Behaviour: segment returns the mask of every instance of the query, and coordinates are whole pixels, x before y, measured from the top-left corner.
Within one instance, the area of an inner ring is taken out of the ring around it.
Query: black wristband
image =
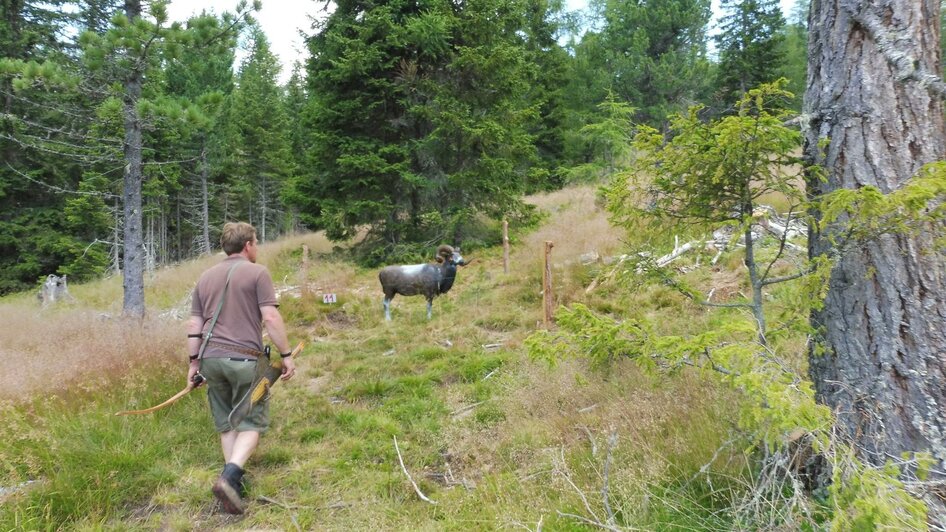
[[[189,361],[191,361],[191,362],[196,360],[199,358],[199,354],[189,355]]]
[[[291,351],[287,353],[280,353],[280,357],[282,358],[286,358],[292,356],[293,353]]]

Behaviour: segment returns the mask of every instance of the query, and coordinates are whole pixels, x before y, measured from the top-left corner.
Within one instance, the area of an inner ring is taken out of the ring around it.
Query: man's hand
[[[296,368],[294,362],[293,357],[287,357],[282,360],[282,373],[281,380],[287,380],[291,378],[295,373]]]
[[[192,386],[196,388],[202,385],[203,381],[195,385],[193,381],[194,376],[198,374],[200,362],[199,360],[192,360],[189,365],[187,377],[186,386],[190,387]]]

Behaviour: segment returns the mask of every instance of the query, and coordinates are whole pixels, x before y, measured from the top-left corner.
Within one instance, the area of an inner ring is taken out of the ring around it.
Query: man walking
[[[208,384],[208,398],[216,430],[220,435],[225,466],[211,489],[227,513],[241,514],[245,511],[243,477],[245,464],[257,447],[261,435],[269,426],[269,400],[259,401],[237,427],[231,427],[228,420],[230,413],[251,388],[257,373],[257,364],[268,364],[263,352],[262,329],[264,324],[272,342],[282,356],[282,380],[290,379],[296,372],[284,323],[279,311],[271,276],[265,267],[256,264],[257,252],[256,230],[251,224],[240,222],[224,224],[220,241],[227,258],[202,274],[193,293],[191,316],[187,329],[190,363],[187,378],[190,384],[199,371]]]

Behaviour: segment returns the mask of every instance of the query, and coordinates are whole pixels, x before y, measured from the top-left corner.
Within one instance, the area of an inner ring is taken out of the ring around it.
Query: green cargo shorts
[[[206,358],[202,360],[200,373],[207,379],[207,394],[216,430],[221,433],[233,430],[229,423],[228,418],[233,409],[250,389],[257,373],[257,360],[232,360],[228,358]],[[240,432],[249,431],[265,432],[270,425],[268,395],[256,404],[236,429]]]

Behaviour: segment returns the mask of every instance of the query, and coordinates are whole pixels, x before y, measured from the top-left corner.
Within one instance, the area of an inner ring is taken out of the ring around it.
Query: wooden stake
[[[553,242],[545,241],[544,260],[543,290],[544,298],[544,324],[546,328],[550,328],[552,324],[554,307],[553,302],[552,279],[552,274],[551,251],[553,247]]]
[[[508,225],[508,221],[503,219],[503,257],[504,273],[509,274],[509,248]]]
[[[309,251],[309,248],[305,243],[302,247],[301,284],[301,297],[304,299],[308,299],[310,295],[309,291],[308,282]]]

